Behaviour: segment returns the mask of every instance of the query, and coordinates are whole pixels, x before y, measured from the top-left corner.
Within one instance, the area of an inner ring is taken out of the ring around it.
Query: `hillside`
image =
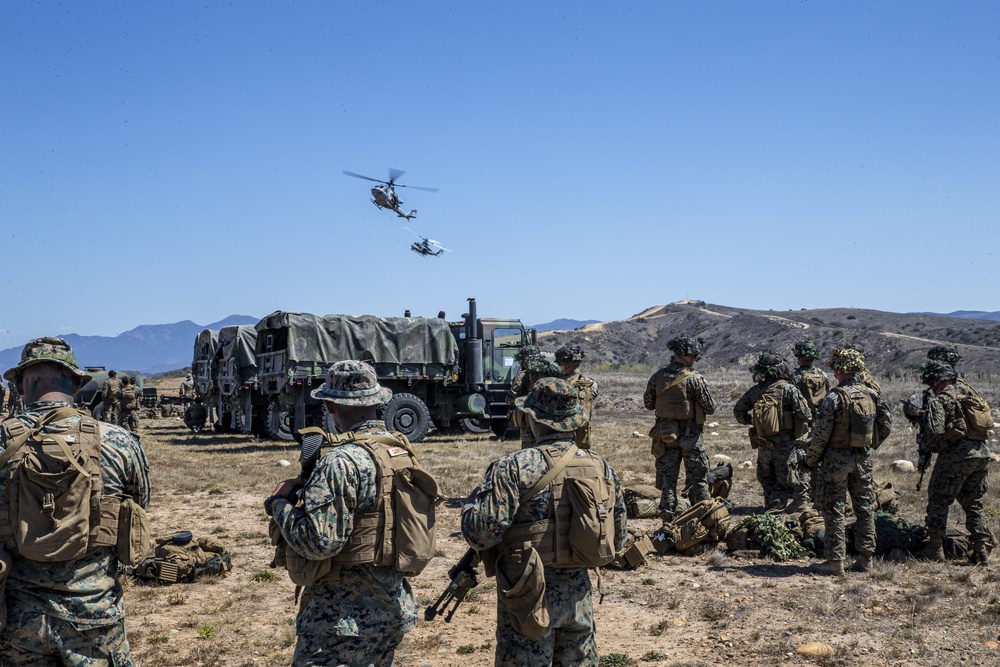
[[[871,368],[882,374],[912,371],[924,360],[928,347],[943,343],[955,344],[963,357],[962,368],[965,372],[995,372],[1000,366],[1000,322],[922,314],[900,314],[871,310],[840,308],[787,311],[764,311],[736,308],[689,300],[649,308],[625,320],[588,325],[576,331],[552,331],[539,333],[539,343],[544,351],[552,351],[567,343],[578,343],[588,353],[588,364],[628,364],[661,365],[669,359],[666,342],[676,336],[686,334],[703,337],[708,347],[699,365],[710,368],[747,367],[761,351],[772,350],[784,355],[792,362],[791,347],[795,340],[806,336],[818,344],[825,358],[833,348],[846,344],[855,344],[865,351]]]

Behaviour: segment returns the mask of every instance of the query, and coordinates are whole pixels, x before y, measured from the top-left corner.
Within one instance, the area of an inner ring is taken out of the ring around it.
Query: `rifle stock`
[[[480,557],[475,550],[470,548],[463,556],[449,571],[450,582],[436,602],[425,610],[425,620],[430,621],[446,610],[445,621],[450,622],[458,607],[463,601],[469,590],[478,586],[478,574],[476,569],[480,561]]]

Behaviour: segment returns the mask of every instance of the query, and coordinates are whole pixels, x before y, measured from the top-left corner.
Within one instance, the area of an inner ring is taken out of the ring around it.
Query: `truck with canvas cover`
[[[217,354],[217,382],[219,398],[219,425],[222,431],[236,431],[262,433],[263,428],[259,415],[255,425],[251,420],[253,415],[252,404],[252,395],[257,385],[257,370],[256,349],[257,331],[254,325],[241,325],[221,328],[219,335],[220,345]]]
[[[393,396],[381,411],[389,429],[404,433],[411,442],[422,440],[432,425],[445,430],[462,421],[471,429],[504,428],[509,408],[504,399],[516,371],[514,355],[528,340],[520,320],[477,318],[475,299],[469,299],[469,311],[461,321],[449,322],[443,317],[394,317],[323,315],[277,311],[256,324],[256,346],[259,392],[254,394],[251,419],[265,412],[264,426],[270,436],[290,440],[294,431],[311,425],[333,430],[322,405],[309,394],[323,382],[327,367],[338,361],[349,359],[366,361],[375,368],[380,384],[393,390]]]
[[[217,400],[216,379],[217,381],[216,356],[219,346],[219,332],[215,330],[205,329],[196,336],[193,353],[192,366],[192,377],[196,394],[201,398],[206,407],[210,410]]]

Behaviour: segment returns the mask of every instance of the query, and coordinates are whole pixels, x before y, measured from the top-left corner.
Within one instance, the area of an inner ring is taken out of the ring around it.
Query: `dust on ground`
[[[807,574],[808,560],[782,563],[734,558],[719,550],[695,557],[651,555],[638,571],[604,571],[604,603],[595,606],[599,648],[606,665],[884,665],[1000,665],[1000,564],[989,569],[961,564],[877,560],[874,572],[827,579]],[[297,473],[295,443],[261,441],[245,435],[190,434],[177,418],[144,421],[139,430],[150,460],[153,491],[151,514],[156,535],[185,530],[215,538],[233,551],[234,569],[229,575],[169,586],[129,582],[126,588],[127,626],[133,651],[141,666],[290,665],[294,646],[295,589],[282,571],[269,568],[272,553],[261,502],[280,480]],[[459,505],[491,461],[518,445],[470,435],[431,437],[416,446],[419,459],[441,482],[447,500],[440,510],[438,556],[412,584],[424,609],[447,585],[447,571],[466,549],[459,532]],[[493,580],[485,580],[462,605],[452,622],[422,620],[398,648],[396,664],[404,667],[492,665],[496,600]],[[602,388],[592,437],[627,485],[652,483],[653,469],[646,433],[652,421],[640,406],[644,376],[608,373],[597,376]],[[707,378],[724,404],[705,433],[709,454],[727,454],[737,462],[755,460],[742,427],[732,418],[731,407],[747,378],[709,373]],[[901,514],[921,524],[926,494],[915,490],[916,476],[891,471],[892,460],[913,457],[912,434],[899,416],[894,434],[877,454],[876,478],[892,482],[901,493]],[[731,498],[738,516],[760,512],[760,492],[752,469],[737,471]],[[808,641],[820,641],[836,648],[835,656],[809,659],[793,652]],[[993,532],[1000,530],[998,492],[992,489],[986,499]],[[884,388],[891,401],[913,389],[889,381]],[[630,525],[650,532],[659,521],[630,521]],[[292,461],[291,467],[279,467],[278,460]],[[953,507],[952,523],[962,519]]]

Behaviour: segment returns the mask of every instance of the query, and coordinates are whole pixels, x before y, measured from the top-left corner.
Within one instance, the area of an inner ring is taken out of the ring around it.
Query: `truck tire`
[[[472,434],[483,434],[490,433],[492,430],[490,421],[486,419],[468,418],[464,418],[459,421],[461,427],[464,432]]]
[[[103,401],[102,401],[95,404],[91,409],[91,414],[94,419],[100,421],[104,413],[104,408]]]
[[[265,427],[269,436],[274,439],[290,441],[294,439],[289,423],[290,414],[288,410],[283,409],[277,404],[273,403],[268,406],[267,418],[265,422]]]
[[[382,407],[382,414],[388,430],[402,432],[411,443],[419,442],[426,436],[431,424],[431,420],[428,408],[420,398],[412,394],[406,393],[397,393]]]

